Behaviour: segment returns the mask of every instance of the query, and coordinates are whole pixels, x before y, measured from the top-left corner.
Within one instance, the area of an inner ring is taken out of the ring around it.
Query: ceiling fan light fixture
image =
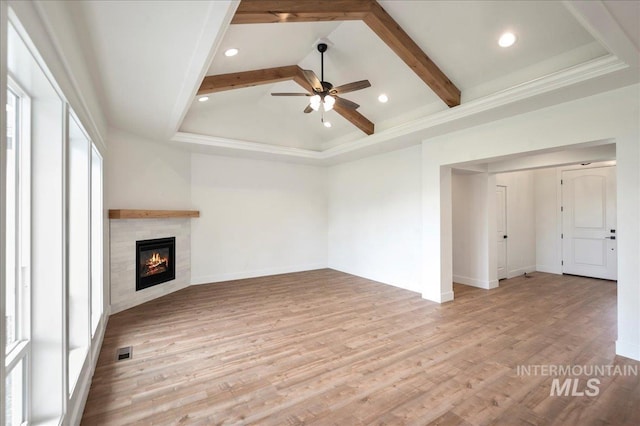
[[[382,103],[386,103],[388,100],[388,96],[385,94],[380,94],[378,97],[378,101]]]
[[[329,128],[333,127],[332,126],[331,122],[327,121],[323,121],[323,123],[324,127]]]
[[[332,110],[335,103],[335,99],[334,97],[330,95],[326,95],[324,98],[324,103],[323,101],[325,111],[329,111]]]
[[[314,111],[318,111],[320,108],[321,102],[322,100],[320,96],[319,95],[315,95],[310,98],[310,105],[311,107]]]

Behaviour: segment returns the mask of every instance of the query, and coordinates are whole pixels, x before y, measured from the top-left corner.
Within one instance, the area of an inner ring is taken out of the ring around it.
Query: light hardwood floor
[[[517,375],[517,365],[636,365],[640,363],[613,355],[616,332],[616,286],[613,282],[539,273],[502,282],[500,288],[488,291],[455,284],[455,301],[441,305],[422,300],[418,294],[331,270],[314,271],[191,287],[111,316],[82,421],[84,425],[172,424],[349,425],[371,424],[460,425],[479,424],[640,425],[640,378],[636,376],[600,377],[599,396],[549,396],[553,377]],[[116,348],[133,345],[133,360],[115,362]]]

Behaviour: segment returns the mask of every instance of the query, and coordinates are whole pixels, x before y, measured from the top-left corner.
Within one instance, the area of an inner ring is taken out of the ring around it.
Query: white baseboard
[[[529,266],[517,269],[512,270],[507,272],[507,278],[513,278],[518,276],[523,275],[526,273],[530,273],[534,272],[539,269],[535,266],[534,264],[533,266]]]
[[[562,268],[561,266],[551,265],[536,265],[536,271],[548,273],[561,275],[562,273]]]
[[[428,300],[437,303],[445,303],[454,300],[454,294],[453,290],[448,292],[436,293],[421,293],[421,297],[426,300]]]
[[[454,300],[454,292],[452,291],[448,291],[450,292],[441,293],[440,302],[441,303],[449,302],[450,301]]]
[[[616,344],[616,353],[617,355],[632,359],[640,362],[640,345],[629,342],[622,341],[617,339]]]
[[[274,275],[323,269],[327,268],[327,264],[323,263],[319,263],[313,264],[261,269],[246,271],[227,273],[205,276],[192,277],[191,281],[191,285],[196,285],[220,282],[243,279],[253,278]]]
[[[380,283],[416,293],[420,293],[421,286],[419,282],[415,282],[411,284],[404,282],[400,282],[388,280],[383,280],[376,276],[353,271],[333,265],[329,265],[328,268],[337,271],[363,278]]]
[[[453,282],[457,283],[471,286],[484,289],[490,289],[497,288],[499,285],[498,280],[480,280],[473,278],[457,275],[453,275]]]
[[[107,308],[101,319],[91,344],[91,349],[87,355],[87,359],[78,379],[74,392],[69,402],[68,410],[62,424],[66,424],[76,426],[80,425],[85,406],[89,393],[93,377],[102,346],[103,341],[109,317],[109,309]]]

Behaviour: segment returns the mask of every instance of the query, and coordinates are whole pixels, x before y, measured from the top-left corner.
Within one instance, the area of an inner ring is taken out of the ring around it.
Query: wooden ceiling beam
[[[255,86],[265,84],[269,84],[282,81],[292,80],[298,84],[308,92],[313,93],[313,89],[304,76],[302,68],[297,65],[291,65],[266,69],[262,69],[242,72],[207,76],[203,81],[197,93],[199,96],[223,91]],[[374,134],[374,124],[356,110],[352,110],[335,105],[334,110],[361,130],[368,135]]]
[[[242,0],[236,11],[231,23],[236,24],[269,23],[298,22],[335,21],[356,20],[362,20],[371,10],[371,0]]]
[[[234,24],[301,22],[326,21],[361,20],[376,34],[450,107],[460,105],[461,92],[440,69],[422,50],[389,14],[374,0],[242,0],[231,23]]]
[[[339,114],[347,120],[357,127],[367,135],[372,135],[374,132],[374,124],[355,109],[350,109],[341,107],[336,103],[333,109]]]
[[[390,15],[375,1],[373,1],[371,11],[364,19],[365,23],[435,92],[450,108],[460,104],[461,92],[438,67],[421,49]]]
[[[301,74],[300,66],[295,65],[287,66],[264,69],[233,73],[208,76],[205,77],[197,93],[198,96],[229,90],[255,86],[265,84],[267,84],[294,79],[297,74]]]

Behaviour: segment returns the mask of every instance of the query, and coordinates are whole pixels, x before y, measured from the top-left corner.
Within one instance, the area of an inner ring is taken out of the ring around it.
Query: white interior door
[[[507,187],[503,186],[497,186],[496,198],[497,200],[497,207],[496,211],[497,221],[497,263],[498,267],[497,274],[498,279],[507,278],[507,206],[506,201],[507,193],[506,195]]]
[[[566,171],[562,172],[562,221],[563,273],[613,280],[617,280],[616,201],[616,180],[615,167],[596,168]]]

